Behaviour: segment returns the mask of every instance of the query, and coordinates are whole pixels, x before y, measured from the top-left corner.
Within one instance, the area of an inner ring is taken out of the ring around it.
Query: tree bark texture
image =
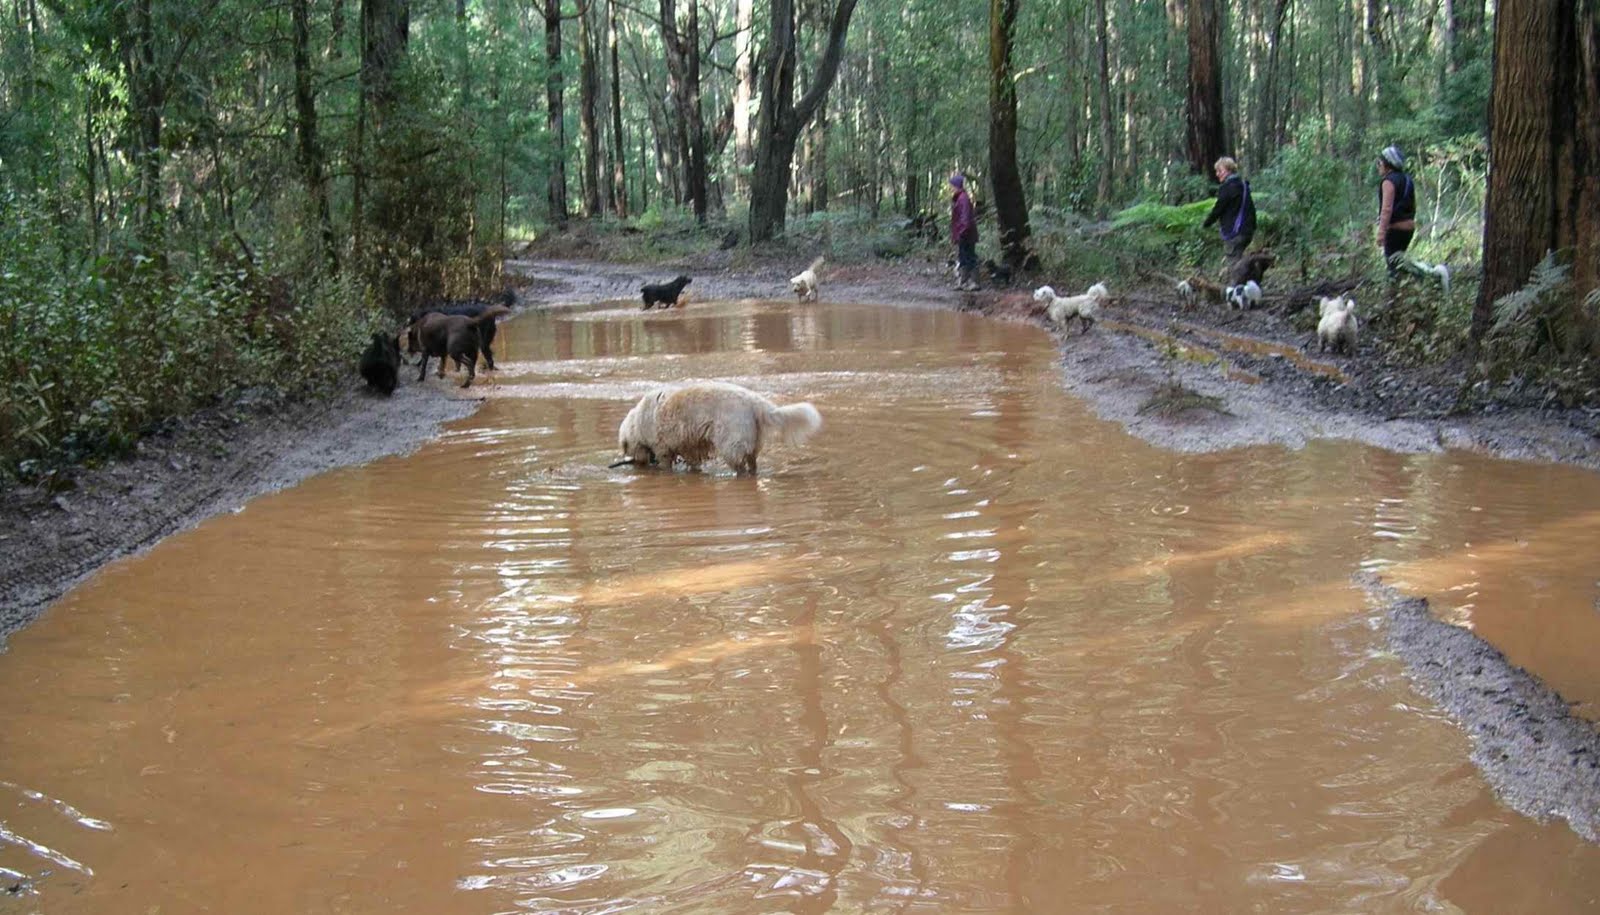
[[[547,203],[550,219],[560,228],[566,228],[569,215],[566,190],[566,146],[564,124],[564,83],[561,66],[562,45],[561,36],[561,0],[545,0],[543,9],[545,29],[547,74],[546,87],[547,111],[547,132],[554,151],[547,181]]]
[[[1014,31],[1020,0],[990,0],[989,70],[990,74],[989,168],[999,227],[999,240],[1006,263],[1020,268],[1027,257],[1026,242],[1030,234],[1023,184],[1017,158],[1017,102],[1011,57]]]
[[[594,6],[593,0],[580,5],[578,16],[578,39],[580,62],[580,132],[582,147],[582,169],[581,176],[584,217],[592,218],[600,214],[602,207],[600,189],[600,161],[602,154],[598,115],[599,75],[591,25]]]
[[[1483,247],[1483,277],[1473,315],[1472,338],[1481,339],[1492,324],[1494,301],[1525,284],[1533,267],[1552,249],[1572,257],[1572,301],[1569,315],[1572,331],[1565,342],[1569,353],[1582,349],[1600,356],[1600,338],[1582,307],[1582,298],[1600,284],[1600,99],[1600,0],[1501,0],[1495,18],[1493,81],[1490,106],[1490,164]]]
[[[1216,160],[1227,154],[1223,117],[1221,71],[1219,63],[1216,0],[1188,0],[1187,17],[1187,31],[1189,58],[1187,108],[1187,148],[1191,170],[1197,174],[1209,174]]]
[[[608,24],[608,46],[610,62],[610,82],[613,150],[612,209],[619,218],[627,218],[628,212],[625,142],[622,119],[621,92],[619,57],[619,40],[615,0],[607,0]]]
[[[794,0],[771,0],[769,34],[759,77],[761,101],[757,124],[749,217],[751,243],[772,239],[783,229],[788,201],[788,188],[794,152],[800,133],[815,113],[836,78],[848,27],[858,0],[840,0],[829,23],[827,45],[807,91],[798,102],[793,101],[796,75],[796,32]]]
[[[1115,143],[1113,113],[1111,102],[1111,81],[1109,63],[1109,42],[1106,0],[1096,0],[1096,25],[1098,40],[1098,121],[1102,159],[1097,189],[1097,203],[1103,215],[1110,203],[1115,177]]]
[[[752,160],[750,109],[755,90],[753,59],[753,36],[754,10],[753,0],[737,0],[736,14],[734,116],[735,162],[735,192],[742,196],[748,195],[750,186],[750,168]]]
[[[325,257],[331,271],[338,271],[338,250],[333,230],[328,194],[323,172],[323,154],[318,136],[317,118],[309,49],[309,0],[292,0],[293,57],[295,80],[296,122],[298,159],[320,232]]]

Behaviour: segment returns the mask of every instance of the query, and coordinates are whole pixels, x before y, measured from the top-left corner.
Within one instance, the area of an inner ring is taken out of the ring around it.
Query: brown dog
[[[467,369],[467,377],[460,387],[469,387],[474,379],[477,360],[486,328],[492,329],[495,319],[511,313],[511,309],[502,305],[492,305],[476,317],[430,313],[425,315],[417,327],[417,339],[422,351],[422,357],[418,380],[425,379],[429,357],[439,358],[437,377],[444,378],[447,358],[454,360],[458,367]]]

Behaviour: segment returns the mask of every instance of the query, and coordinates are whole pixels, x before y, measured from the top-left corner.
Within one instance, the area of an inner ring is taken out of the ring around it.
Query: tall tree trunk
[[[675,0],[659,0],[663,44],[670,77],[669,87],[674,103],[679,155],[685,166],[685,188],[697,220],[703,224],[707,216],[705,134],[701,102],[698,22],[698,0],[691,0],[685,33],[679,31]]]
[[[1279,110],[1278,94],[1281,81],[1279,75],[1283,30],[1290,0],[1276,0],[1269,41],[1270,47],[1264,86],[1261,100],[1257,108],[1256,139],[1257,161],[1265,162],[1281,142],[1278,126]]]
[[[1098,119],[1102,160],[1097,190],[1097,206],[1103,216],[1110,204],[1115,177],[1115,146],[1113,112],[1111,102],[1111,81],[1109,63],[1109,52],[1108,21],[1106,9],[1106,0],[1096,0],[1095,14],[1098,39],[1098,52],[1097,59],[1099,75],[1098,92]]]
[[[158,257],[164,254],[164,219],[162,193],[162,132],[164,105],[164,88],[156,67],[154,30],[150,0],[135,0],[132,11],[132,57],[128,66],[131,103],[137,127],[137,155],[139,182],[139,236],[148,256]]]
[[[612,209],[619,218],[627,218],[628,212],[625,142],[622,119],[620,72],[619,59],[619,37],[617,25],[616,0],[607,0],[608,24],[608,47],[610,60],[611,106],[613,145]]]
[[[1493,82],[1490,107],[1490,172],[1485,214],[1482,282],[1473,313],[1472,338],[1480,340],[1492,324],[1494,301],[1525,284],[1532,269],[1551,249],[1571,255],[1573,294],[1568,316],[1572,332],[1565,342],[1569,353],[1585,350],[1600,356],[1600,338],[1581,305],[1582,297],[1600,285],[1600,4],[1593,0],[1500,0],[1495,15]]]
[[[1215,161],[1226,154],[1226,141],[1223,123],[1221,72],[1218,54],[1218,37],[1216,0],[1188,0],[1187,21],[1189,68],[1188,92],[1186,113],[1188,158],[1191,170],[1197,174],[1209,174]]]
[[[566,145],[564,123],[564,83],[561,64],[561,0],[544,0],[543,14],[545,27],[547,76],[546,80],[547,132],[554,149],[553,157],[547,182],[547,204],[550,218],[560,230],[567,227],[569,215],[566,188]]]
[[[291,0],[293,53],[299,163],[320,231],[324,256],[331,271],[338,271],[338,251],[333,229],[328,195],[323,173],[323,155],[319,139],[309,44],[309,0]]]
[[[601,206],[599,162],[602,154],[597,107],[599,78],[593,39],[593,31],[590,24],[594,3],[590,0],[580,5],[578,13],[580,72],[580,129],[583,155],[581,176],[584,214],[588,219],[599,215]]]
[[[1030,234],[1023,184],[1017,158],[1016,138],[1017,122],[1017,100],[1011,58],[1014,32],[1020,0],[990,0],[989,60],[990,84],[989,165],[999,227],[999,240],[1006,263],[1020,268],[1027,257],[1026,241]]]
[[[1446,0],[1445,30],[1449,72],[1457,72],[1463,63],[1473,58],[1480,51],[1485,17],[1485,0]]]
[[[736,0],[734,120],[735,142],[735,191],[740,196],[748,196],[750,189],[750,169],[752,158],[750,108],[755,89],[755,78],[753,66],[753,0]]]
[[[795,9],[793,0],[771,0],[769,35],[759,79],[762,90],[753,168],[749,222],[751,243],[772,239],[783,228],[788,201],[787,192],[794,151],[801,131],[811,119],[836,78],[848,26],[858,0],[840,0],[829,25],[827,45],[808,90],[797,103],[793,101],[796,73]]]

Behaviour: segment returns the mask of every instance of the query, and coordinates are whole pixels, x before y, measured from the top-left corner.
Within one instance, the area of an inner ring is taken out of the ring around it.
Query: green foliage
[[[1570,266],[1561,262],[1553,252],[1535,266],[1526,285],[1503,296],[1494,303],[1492,325],[1487,336],[1490,379],[1501,382],[1538,382],[1554,397],[1569,405],[1594,401],[1600,397],[1600,366],[1586,356],[1596,327],[1600,325],[1600,290],[1592,291],[1580,300],[1570,281]]]
[[[1310,136],[1304,136],[1281,149],[1258,183],[1263,187],[1270,187],[1274,210],[1286,214],[1277,227],[1277,243],[1301,262],[1303,272],[1309,272],[1313,253],[1334,246],[1357,219],[1352,192],[1355,182],[1347,163],[1321,150]]]

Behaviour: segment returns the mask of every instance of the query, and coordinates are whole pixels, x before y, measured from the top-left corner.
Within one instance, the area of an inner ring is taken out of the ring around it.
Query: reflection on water
[[[526,316],[504,327],[502,370],[482,382],[486,407],[420,454],[326,475],[176,537],[79,587],[1,656],[0,878],[32,880],[47,911],[792,912],[1060,910],[1163,911],[1592,911],[1600,891],[1600,850],[1499,808],[1467,762],[1467,741],[1409,688],[1349,576],[1367,567],[1424,594],[1592,711],[1600,707],[1594,667],[1600,478],[1461,455],[1400,456],[1349,445],[1176,456],[1136,443],[1061,394],[1045,334],[946,313],[740,301],[646,314],[615,306]],[[820,407],[828,425],[808,446],[770,451],[757,478],[609,470],[619,419],[650,382],[724,377]]]

